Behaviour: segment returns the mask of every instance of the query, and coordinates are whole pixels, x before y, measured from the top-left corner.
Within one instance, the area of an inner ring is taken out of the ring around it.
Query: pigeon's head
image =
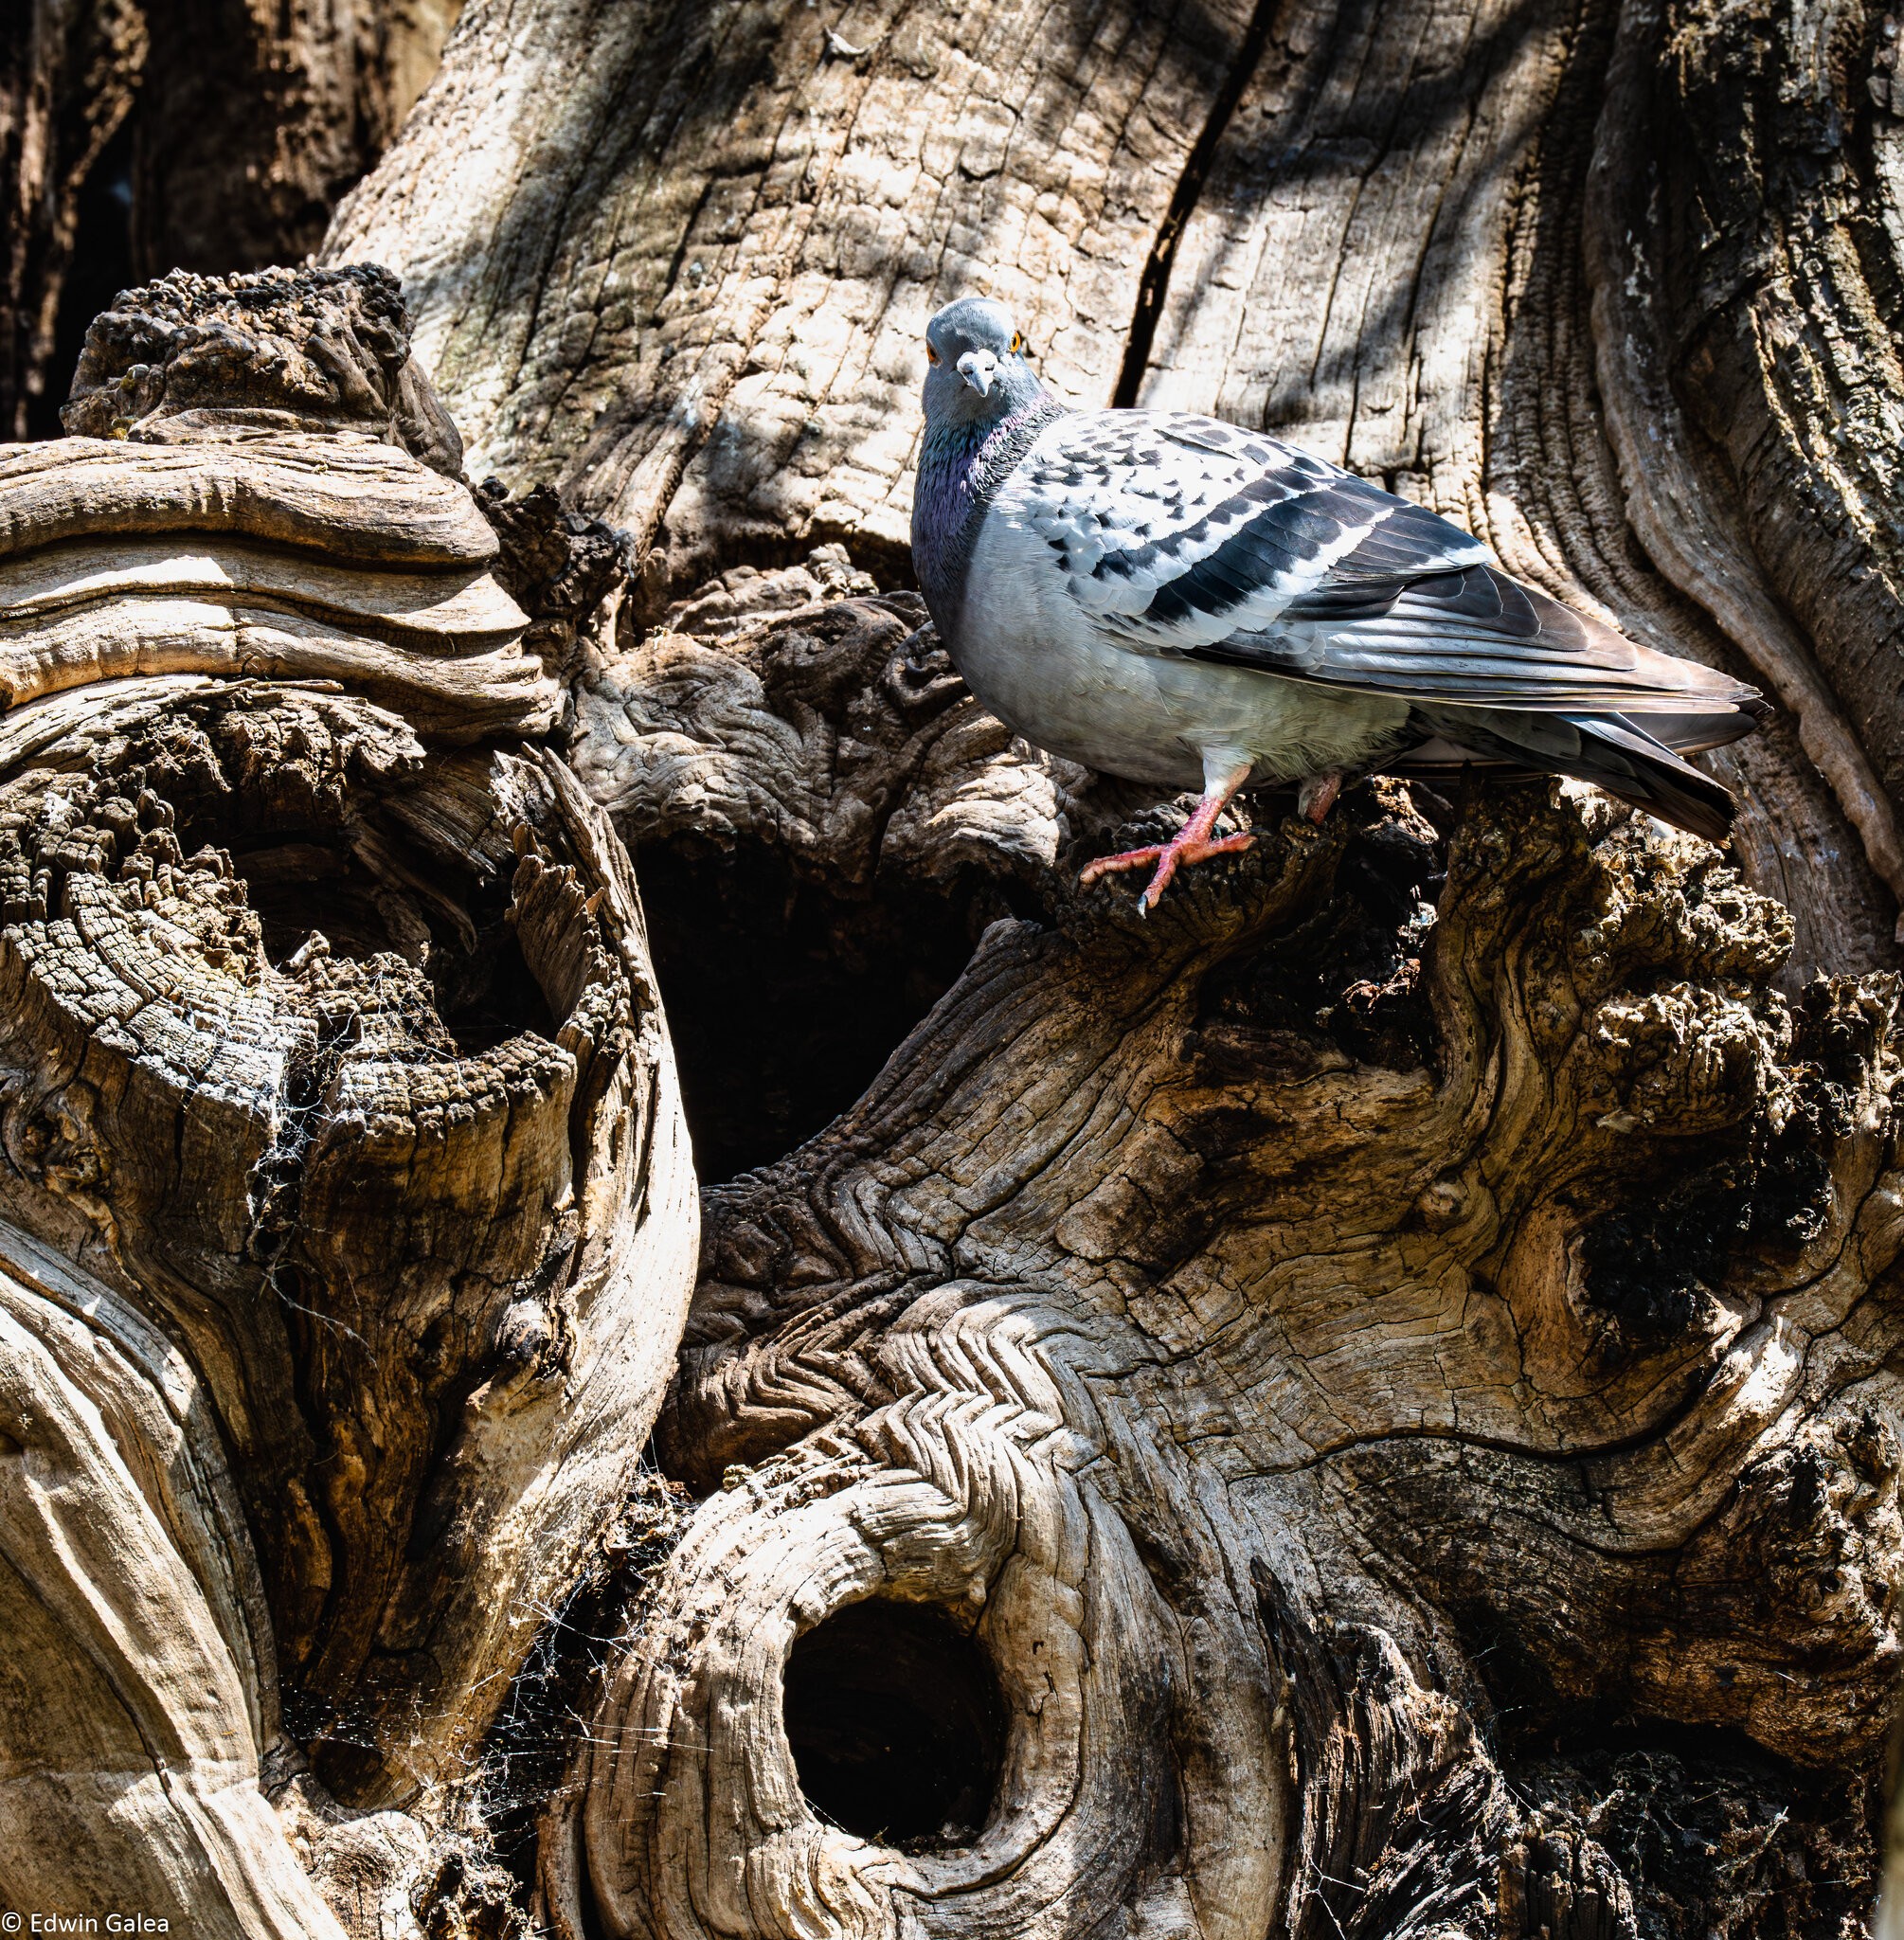
[[[970,425],[994,423],[1037,398],[1043,387],[1026,361],[1027,347],[1005,306],[987,297],[966,296],[948,304],[933,316],[926,329],[927,372],[925,388],[925,407],[928,425]]]

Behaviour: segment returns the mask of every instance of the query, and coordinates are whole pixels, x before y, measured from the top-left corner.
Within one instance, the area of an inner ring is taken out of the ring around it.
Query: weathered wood
[[[60,458],[0,462],[6,669],[26,700],[0,726],[0,968],[12,978],[0,1201],[33,1342],[62,1352],[49,1250],[166,1335],[188,1373],[112,1445],[204,1449],[205,1482],[157,1489],[151,1584],[105,1583],[96,1608],[169,1598],[109,1702],[77,1628],[34,1660],[65,1716],[164,1719],[183,1769],[233,1774],[232,1868],[260,1908],[310,1906],[278,1836],[351,1928],[565,1934],[1640,1935],[1856,1931],[1875,1885],[1871,1818],[1900,1649],[1895,682],[1885,677],[1893,500],[1891,41],[1863,9],[1578,5],[865,7],[493,0],[462,22],[432,94],[325,246],[401,272],[482,490],[467,493],[386,285],[368,271],[150,289],[95,332]],[[1572,788],[1358,789],[1320,831],[1253,800],[1249,854],[1191,874],[1149,923],[1076,868],[1181,812],[1016,745],[962,691],[905,585],[903,541],[923,318],[974,282],[1010,298],[1068,396],[1194,405],[1278,429],[1465,520],[1518,572],[1651,641],[1764,679],[1791,716],[1718,763],[1745,803],[1730,859]],[[694,1225],[659,998],[679,1021],[709,1183],[699,1285],[654,1448],[684,1500],[639,1497],[636,1472],[681,1320]],[[149,1822],[123,1837],[213,1931],[295,1921],[244,1910]],[[116,1566],[11,1519],[0,1543],[50,1604]],[[200,1734],[184,1665],[243,1703],[243,1731]],[[78,1795],[14,1794],[45,1853]],[[100,1456],[90,1482],[131,1532],[141,1510]],[[651,891],[656,981],[618,829]]]
[[[1284,432],[1464,520],[1519,573],[1665,647],[1710,658],[1753,653],[1769,623],[1721,602],[1727,642],[1636,553],[1627,493],[1642,542],[1675,529],[1647,512],[1661,482],[1627,451],[1626,488],[1593,405],[1596,349],[1588,308],[1628,278],[1625,242],[1589,204],[1594,145],[1626,160],[1617,194],[1642,197],[1656,136],[1650,104],[1608,82],[1616,25],[1612,7],[1525,9],[1159,12],[1081,0],[1059,9],[988,7],[943,19],[896,6],[832,28],[800,7],[548,12],[546,34],[523,35],[510,9],[488,9],[458,36],[428,109],[340,211],[328,250],[398,265],[419,308],[421,340],[481,466],[552,482],[656,547],[650,578],[682,589],[713,566],[835,538],[891,573],[904,536],[920,328],[935,303],[976,284],[1011,300],[1060,394],[1204,407]],[[1739,840],[1754,876],[1795,910],[1804,967],[1888,965],[1900,857],[1885,800],[1831,691],[1790,678],[1758,650],[1823,774],[1784,727],[1717,759],[1749,799]],[[1615,424],[1658,422],[1651,392],[1608,349],[1598,371]],[[1762,537],[1766,600],[1786,602],[1798,556]],[[558,99],[536,84],[554,45],[577,50]],[[1659,45],[1650,14],[1636,7],[1630,62]],[[1661,546],[1664,572],[1697,599],[1702,585]],[[1590,283],[1580,260],[1583,222],[1598,236]],[[1821,399],[1812,437],[1841,422]],[[1602,343],[1625,342],[1609,311]]]
[[[431,78],[461,0],[291,0],[268,9],[227,0],[141,0],[158,58],[148,57],[135,117],[132,178],[133,258],[135,270],[148,275],[176,265],[203,273],[225,273],[301,260],[319,242],[338,198],[384,152]]]
[[[1259,1933],[1276,1905],[1290,1931],[1394,1933],[1432,1908],[1449,1931],[1536,1931],[1559,1895],[1570,1932],[1639,1933],[1697,1892],[1602,1843],[1586,1715],[1737,1729],[1792,1762],[1779,1798],[1796,1842],[1858,1841],[1860,1806],[1803,1804],[1810,1761],[1871,1760],[1885,1735],[1897,1661],[1889,1266],[1900,1236],[1888,1123],[1890,981],[1778,997],[1790,923],[1690,844],[1568,789],[1469,802],[1444,842],[1402,791],[1352,802],[1331,831],[1270,820],[1246,862],[1194,881],[1150,921],[1043,868],[1136,836],[1097,791],[1018,758],[1019,784],[972,787],[999,871],[1043,881],[1042,920],[996,925],[963,976],[847,1118],[778,1166],[709,1193],[704,1274],[660,1446],[672,1470],[709,1494],[633,1631],[545,1843],[544,1904],[564,1923],[634,1932],[1091,1931],[1118,1906],[1139,1931]],[[804,1801],[779,1715],[791,1642],[866,1595],[931,1601],[977,1627],[1014,1715],[997,1807],[984,1830],[906,1846],[825,1826]],[[620,745],[623,814],[653,839],[658,814],[796,845],[805,825],[738,811],[723,773],[801,707],[762,702],[746,670],[888,659],[840,693],[891,692],[905,642],[878,607],[845,603],[765,622],[684,687],[685,639],[628,670],[661,718]],[[1859,1905],[1857,1860],[1805,1886],[1823,1910]],[[914,752],[888,827],[930,785]],[[1418,897],[1446,871],[1431,930]],[[879,859],[892,896],[909,859]],[[706,788],[682,785],[697,742]]]
[[[1688,422],[1686,403],[1708,424],[1733,416],[1734,403],[1712,394],[1709,366],[1697,362],[1676,389],[1672,374],[1686,368],[1678,341],[1685,332],[1667,286],[1675,254],[1662,216],[1661,179],[1680,176],[1690,159],[1676,152],[1680,117],[1654,81],[1670,28],[1658,8],[1634,3],[1624,9],[1585,207],[1585,247],[1593,288],[1594,338],[1608,439],[1618,456],[1629,518],[1655,563],[1679,589],[1711,612],[1793,720],[1799,741],[1856,828],[1874,871],[1896,897],[1904,887],[1904,853],[1894,812],[1895,789],[1875,767],[1867,724],[1855,732],[1807,638],[1786,614],[1788,548],[1748,528],[1732,481],[1708,440]],[[1847,930],[1846,913],[1792,892],[1790,862],[1781,865],[1759,835],[1760,877],[1823,932],[1805,953],[1809,961],[1842,961],[1870,946]],[[1805,808],[1788,784],[1778,790],[1778,817],[1788,857],[1806,847],[1821,862],[1833,847],[1833,832]],[[1841,419],[1833,402],[1814,399],[1815,420],[1806,432],[1786,421],[1791,435],[1838,443]],[[1855,720],[1862,704],[1859,680],[1843,686]],[[1866,293],[1853,314],[1869,314]]]
[[[541,1624],[619,1513],[673,1358],[694,1256],[692,1174],[639,905],[620,841],[557,756],[520,738],[548,724],[548,682],[520,643],[531,621],[488,573],[495,564],[540,612],[540,582],[503,551],[472,494],[402,450],[407,399],[430,440],[440,416],[410,365],[393,286],[374,274],[168,283],[102,320],[85,368],[97,386],[134,317],[177,352],[132,374],[189,408],[139,412],[118,437],[0,454],[11,707],[0,728],[0,1233],[9,1338],[3,1573],[24,1656],[7,1693],[0,1883],[9,1906],[130,1905],[184,1931],[332,1931],[260,1787],[283,1788],[314,1877],[372,1932],[390,1881],[421,1860]],[[369,305],[385,321],[386,397],[341,354]],[[303,390],[306,419],[282,429],[260,395],[263,382]],[[49,673],[47,638],[69,609],[81,617]],[[538,645],[573,638],[574,620],[538,619]],[[246,335],[232,315],[268,316],[278,335]]]
[[[574,759],[656,884],[716,1148],[745,1153],[746,1075],[783,1089],[799,1062],[752,1023],[782,960],[747,961],[746,896],[801,904],[805,927],[943,997],[846,1118],[763,1174],[710,1191],[708,1260],[661,1449],[706,1499],[636,1620],[543,1843],[543,1909],[564,1932],[806,1931],[1618,1932],[1749,1931],[1770,1888],[1821,1932],[1860,1913],[1872,1880],[1863,1815],[1896,1660],[1889,1011],[1900,861],[1887,750],[1896,690],[1830,641],[1829,602],[1864,601],[1859,653],[1879,652],[1889,381],[1880,23],[1845,8],[1822,26],[1765,9],[1016,6],[544,10],[548,43],[502,7],[466,22],[428,105],[332,228],[332,260],[373,254],[412,279],[424,342],[480,467],[547,481],[631,530],[645,558],[615,640],[577,669]],[[1737,880],[1583,799],[1361,799],[1324,839],[1256,809],[1259,850],[1140,930],[1063,875],[1144,806],[988,729],[896,592],[862,603],[822,565],[774,570],[822,543],[898,585],[924,315],[974,285],[1010,300],[1061,393],[1208,409],[1282,432],[1466,522],[1518,572],[1652,642],[1759,678],[1790,712],[1715,764],[1742,794]],[[936,1603],[985,1644],[1013,1719],[995,1813],[978,1832],[828,1827],[803,1794],[780,1702],[790,1650],[854,1597]],[[1662,1868],[1645,1831],[1677,1782],[1768,1832],[1746,1870]],[[1803,314],[1758,330],[1787,286],[1736,272],[1768,225]],[[1814,539],[1796,546],[1773,514],[1804,465]],[[938,938],[995,925],[948,990]],[[1799,382],[1780,361],[1798,331],[1837,377]],[[1805,1772],[1822,1757],[1860,1774],[1841,1795]],[[1056,1696],[1033,1706],[1022,1680],[1049,1653]]]
[[[264,1598],[202,1380],[137,1304],[9,1226],[0,1294],[0,1433],[9,1474],[0,1500],[0,1592],[9,1642],[1,1730],[8,1754],[3,1813],[9,1843],[0,1878],[19,1907],[135,1906],[219,1935],[335,1935],[336,1925],[285,1846],[259,1784],[261,1758],[277,1733],[277,1698]]]
[[[27,436],[27,410],[45,391],[63,282],[75,245],[81,189],[129,111],[151,41],[144,14],[135,1],[95,6],[81,0],[32,0],[0,41],[0,203],[6,221],[5,283],[0,286],[0,430],[12,439]]]
[[[329,259],[390,260],[421,318],[419,349],[472,442],[473,466],[555,484],[647,542],[663,527],[675,581],[783,544],[849,534],[889,563],[904,548],[919,336],[936,302],[975,277],[1017,303],[1048,369],[1069,392],[1105,394],[1115,383],[1138,276],[1248,18],[1240,4],[1170,14],[1119,4],[975,7],[945,13],[881,4],[835,23],[805,6],[727,0],[647,8],[535,7],[497,7],[472,16],[449,50],[426,116],[412,120],[386,165],[348,198],[326,246]],[[574,50],[559,101],[541,85],[553,46]]]
[[[148,276],[175,267],[224,273],[299,260],[317,243],[338,198],[380,156],[432,76],[459,0],[402,0],[263,8],[215,0],[25,0],[0,37],[0,203],[7,210],[6,269],[0,287],[0,430],[11,438],[34,437],[44,403],[64,395],[75,344],[63,344],[74,318],[62,311],[77,255],[81,284],[97,286],[100,276]],[[81,237],[82,207],[90,191],[96,230]]]

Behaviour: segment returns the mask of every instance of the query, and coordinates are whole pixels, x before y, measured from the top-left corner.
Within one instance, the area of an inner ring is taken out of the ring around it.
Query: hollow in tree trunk
[[[63,444],[16,450],[0,480],[11,711],[0,726],[0,968],[10,979],[4,1178],[14,1474],[0,1536],[25,1633],[0,1880],[18,1903],[117,1866],[209,1931],[498,1931],[530,1920],[563,1935],[1841,1935],[1865,1931],[1898,1647],[1901,1202],[1892,1107],[1903,716],[1896,698],[1900,260],[1892,24],[1859,6],[1014,6],[491,3],[463,17],[429,95],[331,229],[325,273],[149,290],[95,327]],[[1187,873],[1151,919],[1079,865],[1179,823],[1171,804],[1016,744],[962,689],[909,587],[904,543],[924,319],[975,286],[1008,298],[1063,395],[1208,410],[1286,437],[1461,519],[1525,580],[1771,692],[1779,720],[1712,762],[1743,804],[1730,854],[1566,784],[1363,784],[1318,829],[1259,794],[1248,853]]]

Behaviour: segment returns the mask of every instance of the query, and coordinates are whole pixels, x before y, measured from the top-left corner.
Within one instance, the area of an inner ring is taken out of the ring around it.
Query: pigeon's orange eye
[[[928,361],[932,365],[938,365],[941,361],[937,349],[928,342],[926,349]]]
[[[1024,340],[1021,333],[1015,332],[1010,346],[1011,351],[1015,354],[1021,352],[1024,348]]]

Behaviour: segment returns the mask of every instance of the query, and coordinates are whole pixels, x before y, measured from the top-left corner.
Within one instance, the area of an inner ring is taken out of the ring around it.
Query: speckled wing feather
[[[1202,416],[1109,410],[1067,416],[1029,454],[1019,499],[1085,615],[1109,638],[1145,651],[1253,667],[1281,675],[1436,705],[1491,709],[1694,714],[1748,703],[1751,692],[1711,670],[1642,648],[1499,571],[1482,544],[1434,513],[1283,442]]]

